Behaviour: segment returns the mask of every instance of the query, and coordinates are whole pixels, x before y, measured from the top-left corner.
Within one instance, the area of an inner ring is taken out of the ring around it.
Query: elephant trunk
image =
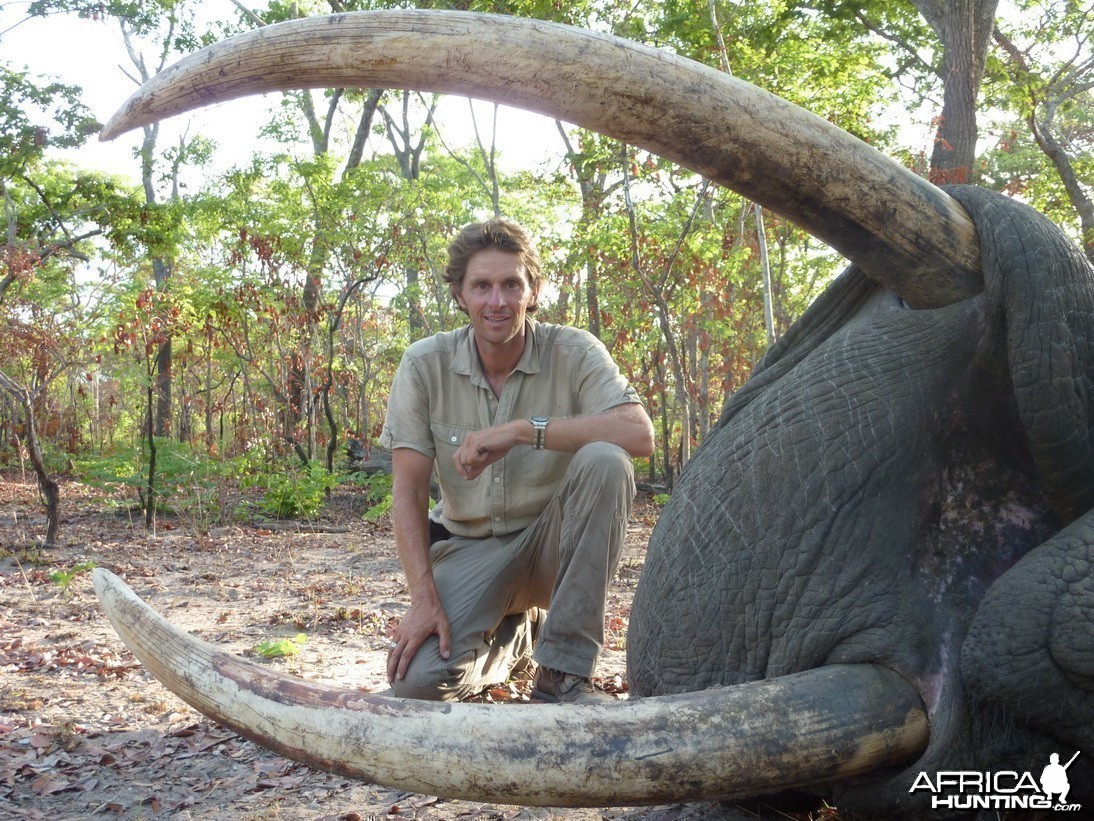
[[[688,799],[740,797],[847,778],[908,761],[921,753],[927,744],[928,724],[918,693],[897,673],[876,665],[834,665],[786,677],[722,689],[613,704],[512,707],[399,700],[314,684],[280,674],[220,651],[172,625],[143,602],[116,576],[99,568],[94,571],[94,588],[111,622],[132,652],[166,687],[206,715],[277,752],[305,764],[374,783],[453,798],[541,806],[593,806],[650,804]]]
[[[971,222],[961,206],[939,189],[832,124],[739,79],[686,59],[621,39],[543,21],[459,12],[392,10],[303,19],[262,28],[216,44],[188,57],[144,84],[104,128],[102,139],[199,106],[256,93],[315,87],[386,87],[460,93],[541,112],[660,154],[758,202],[820,238],[916,307],[941,307],[977,293],[982,289],[978,241]]]

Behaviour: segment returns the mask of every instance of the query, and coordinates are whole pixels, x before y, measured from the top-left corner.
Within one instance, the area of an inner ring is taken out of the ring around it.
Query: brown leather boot
[[[567,673],[541,666],[530,697],[549,703],[602,703],[616,700],[613,696],[598,689],[589,678]]]

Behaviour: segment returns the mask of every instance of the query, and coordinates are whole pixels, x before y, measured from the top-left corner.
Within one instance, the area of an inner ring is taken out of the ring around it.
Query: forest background
[[[441,279],[447,241],[465,223],[503,213],[527,225],[539,241],[551,289],[539,319],[584,327],[604,342],[644,400],[657,428],[658,449],[638,473],[665,492],[765,350],[844,266],[839,256],[786,221],[662,158],[559,122],[522,119],[506,145],[499,137],[506,112],[425,94],[375,89],[340,89],[272,95],[218,144],[191,121],[143,128],[128,167],[109,173],[81,164],[80,151],[101,127],[84,89],[9,61],[6,46],[33,30],[76,17],[119,33],[117,53],[84,54],[139,83],[205,43],[299,16],[405,5],[380,2],[199,3],[188,0],[37,0],[0,4],[0,184],[4,233],[0,243],[0,467],[34,471],[48,512],[43,544],[58,540],[61,475],[128,488],[150,528],[164,509],[187,517],[199,531],[245,512],[225,506],[227,485],[261,487],[260,515],[315,516],[328,490],[343,481],[368,484],[377,515],[390,491],[382,474],[350,473],[345,452],[373,460],[391,378],[407,343],[463,323]],[[736,75],[824,117],[936,183],[971,182],[1027,201],[1060,224],[1094,260],[1094,8],[1071,0],[851,1],[727,0],[465,0],[414,5],[516,14],[574,24],[664,48]],[[526,143],[553,146],[538,157],[507,163]],[[41,51],[64,47],[46,37]]]

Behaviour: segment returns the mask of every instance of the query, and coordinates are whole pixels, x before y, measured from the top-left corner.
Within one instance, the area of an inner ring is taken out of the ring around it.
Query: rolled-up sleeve
[[[400,448],[411,448],[435,459],[436,453],[430,423],[429,398],[415,359],[409,349],[404,354],[392,383],[385,420],[380,437],[380,445],[389,450]]]

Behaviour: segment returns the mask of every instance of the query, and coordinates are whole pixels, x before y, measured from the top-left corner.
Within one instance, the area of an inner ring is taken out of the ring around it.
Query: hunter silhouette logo
[[[1066,771],[1078,756],[1080,752],[1076,752],[1066,765],[1059,765],[1059,756],[1056,752],[1050,755],[1050,762],[1044,769],[1040,778],[1040,785],[1043,792],[1050,798],[1055,794],[1059,793],[1059,803],[1063,804],[1066,799],[1070,786]]]
[[[1081,810],[1081,804],[1066,804],[1070,786],[1067,770],[1079,755],[1078,751],[1062,766],[1058,754],[1053,752],[1038,781],[1031,772],[1004,771],[938,771],[933,780],[927,772],[921,772],[909,790],[910,794],[925,790],[931,797],[931,808],[936,809],[963,810],[980,809],[1032,809],[1076,812]]]

